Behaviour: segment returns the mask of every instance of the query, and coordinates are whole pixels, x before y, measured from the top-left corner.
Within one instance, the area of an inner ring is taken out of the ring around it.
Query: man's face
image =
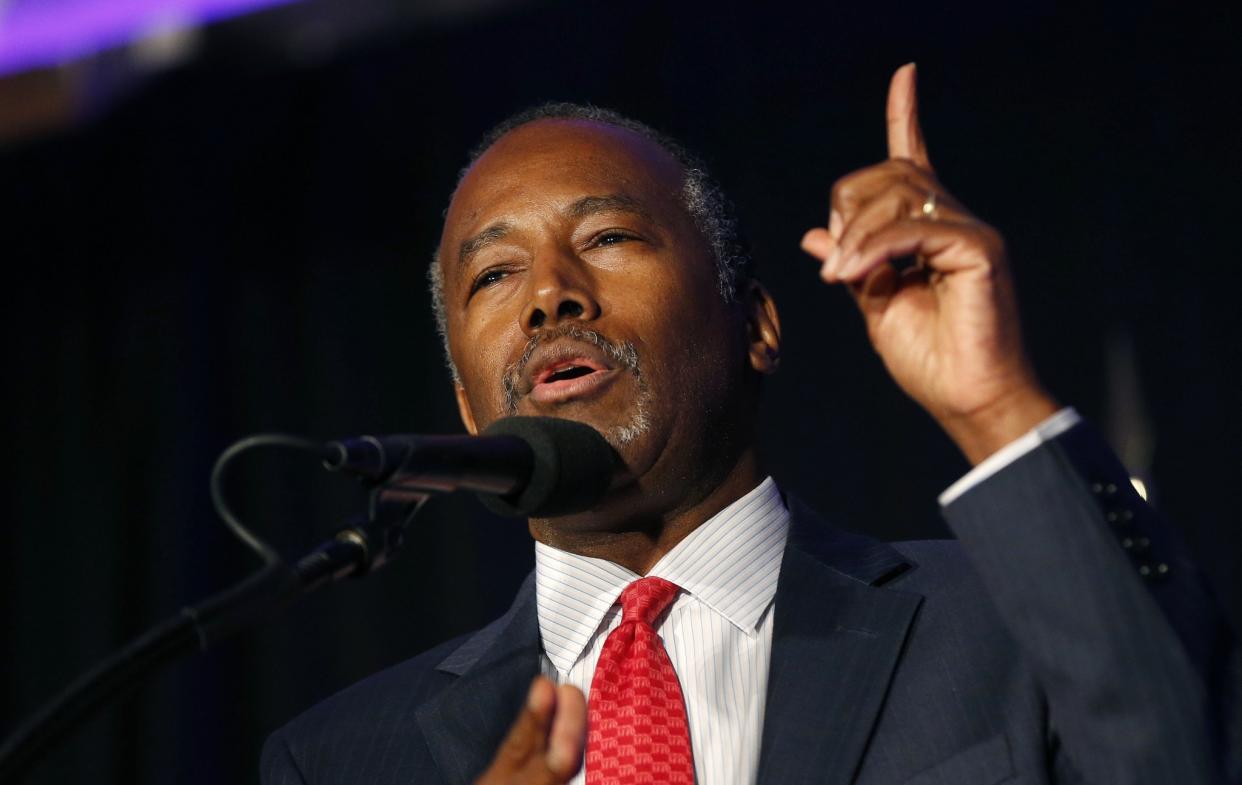
[[[739,415],[747,371],[746,319],[742,309],[721,299],[712,253],[683,206],[681,166],[662,148],[629,131],[586,121],[542,120],[521,127],[503,137],[477,161],[459,185],[446,216],[440,251],[450,351],[460,374],[459,400],[466,425],[475,431],[508,414],[565,417],[593,425],[616,446],[632,477],[641,478],[652,472],[686,482],[708,446],[720,449],[747,417]]]

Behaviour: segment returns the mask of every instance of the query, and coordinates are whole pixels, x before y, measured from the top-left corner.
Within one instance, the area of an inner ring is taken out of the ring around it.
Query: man
[[[607,437],[622,459],[606,498],[588,513],[530,521],[538,565],[507,615],[488,627],[347,689],[275,734],[264,751],[268,783],[609,782],[1210,783],[1226,776],[1222,691],[1233,669],[1212,606],[1179,543],[1128,487],[1125,474],[1095,436],[1042,390],[1024,355],[1001,237],[949,196],[934,176],[917,119],[913,65],[894,74],[888,104],[889,160],[837,181],[828,225],[802,238],[824,281],[851,288],[873,343],[897,383],[939,422],[976,468],[941,500],[961,543],[883,544],[833,530],[778,494],[755,454],[759,381],[780,363],[780,325],[775,303],[749,273],[721,198],[681,149],[634,123],[592,110],[564,110],[502,127],[465,171],[448,209],[433,278],[462,419],[472,434],[507,414],[551,415],[588,422]],[[652,614],[630,602],[660,594]]]

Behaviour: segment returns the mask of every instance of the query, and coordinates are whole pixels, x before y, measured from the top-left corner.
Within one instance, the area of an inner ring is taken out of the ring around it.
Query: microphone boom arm
[[[507,417],[494,423],[480,436],[369,436],[321,445],[302,438],[278,434],[252,435],[233,444],[219,456],[211,476],[212,501],[225,525],[264,561],[264,567],[236,584],[152,628],[78,678],[24,722],[0,746],[0,784],[14,782],[61,738],[158,668],[197,649],[201,651],[289,605],[299,597],[326,584],[367,574],[383,565],[403,543],[405,530],[431,495],[459,490],[474,490],[494,512],[507,515],[556,515],[588,509],[607,489],[616,455],[601,435],[585,424],[552,418]],[[291,447],[318,455],[326,468],[359,476],[372,490],[367,515],[350,520],[344,528],[290,567],[273,548],[245,527],[227,506],[222,489],[224,470],[235,457],[256,447]]]

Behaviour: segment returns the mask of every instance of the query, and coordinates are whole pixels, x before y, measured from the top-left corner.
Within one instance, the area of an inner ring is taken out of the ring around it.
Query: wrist
[[[1058,411],[1061,406],[1035,382],[1005,392],[989,403],[966,414],[941,417],[937,418],[941,426],[963,453],[972,466],[977,465],[989,456],[1020,437]]]

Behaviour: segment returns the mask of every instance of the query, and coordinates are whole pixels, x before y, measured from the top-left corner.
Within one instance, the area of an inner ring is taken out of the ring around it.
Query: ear
[[[460,417],[467,431],[472,435],[478,435],[478,430],[472,410],[465,393],[464,388],[460,382],[454,382],[454,388]]]
[[[748,357],[751,367],[760,374],[770,375],[778,369],[780,358],[780,338],[781,332],[778,310],[772,297],[759,281],[752,279],[747,285],[744,297],[747,310],[749,351]]]

